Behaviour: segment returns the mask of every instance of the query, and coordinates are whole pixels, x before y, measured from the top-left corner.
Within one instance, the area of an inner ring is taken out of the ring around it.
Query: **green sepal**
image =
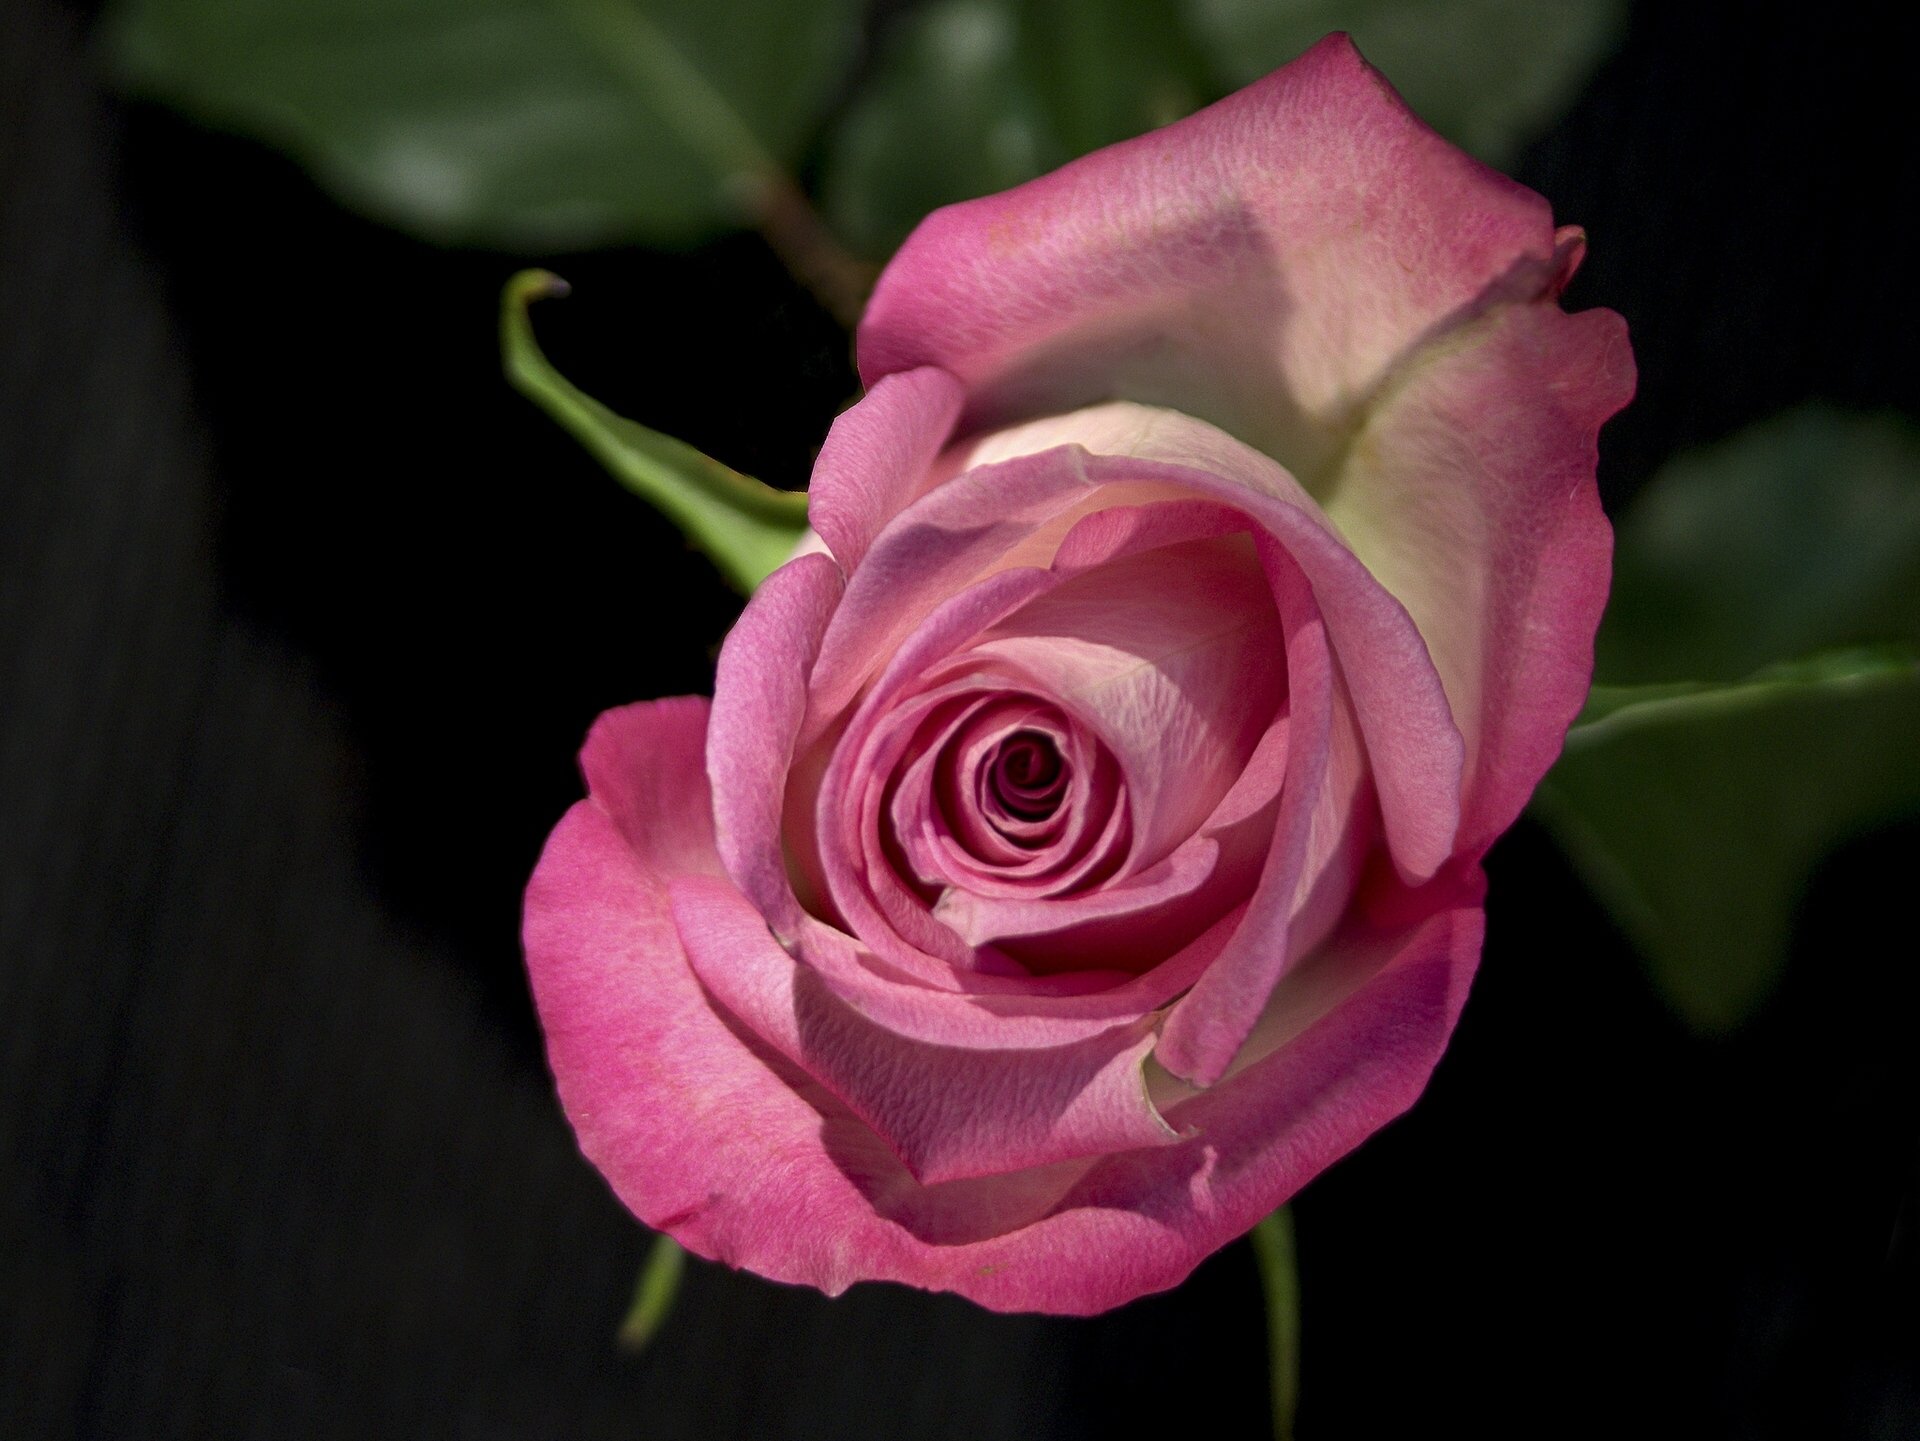
[[[502,292],[501,341],[505,371],[512,384],[566,429],[624,485],[670,518],[739,590],[747,594],[791,556],[807,529],[806,494],[777,490],[729,468],[686,443],[618,415],[571,384],[554,368],[534,339],[528,311],[533,299],[567,294],[566,283],[546,271],[528,270],[515,275]]]

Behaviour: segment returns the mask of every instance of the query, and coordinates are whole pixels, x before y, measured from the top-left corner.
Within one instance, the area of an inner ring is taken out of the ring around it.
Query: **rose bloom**
[[[866,395],[831,427],[810,485],[811,538],[754,596],[720,653],[715,697],[641,702],[601,716],[581,755],[589,795],[556,828],[526,894],[525,947],[560,1095],[583,1149],[637,1216],[701,1255],[832,1293],[865,1278],[958,1292],[994,1309],[1090,1313],[1172,1284],[1416,1099],[1460,1012],[1482,943],[1483,854],[1526,804],[1587,692],[1612,543],[1593,482],[1597,428],[1630,397],[1634,369],[1620,317],[1556,304],[1585,247],[1540,198],[1459,153],[1423,126],[1340,36],[1190,119],[925,220],[882,275],[857,339]]]

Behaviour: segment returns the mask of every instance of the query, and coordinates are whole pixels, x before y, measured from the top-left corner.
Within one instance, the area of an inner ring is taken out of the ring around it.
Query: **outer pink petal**
[[[719,852],[728,873],[780,934],[790,937],[802,926],[803,912],[788,876],[782,842],[783,800],[797,735],[808,706],[808,681],[820,641],[843,590],[842,572],[830,557],[816,552],[798,557],[766,578],[725,641],[718,663],[713,718],[707,738],[706,769],[718,779],[713,801]]]
[[[1496,310],[1414,360],[1385,392],[1356,441],[1328,505],[1328,512],[1378,579],[1406,606],[1424,636],[1467,744],[1460,851],[1476,856],[1513,821],[1554,759],[1587,692],[1592,670],[1592,641],[1609,589],[1611,537],[1594,481],[1598,427],[1631,397],[1635,371],[1622,320],[1606,310],[1567,316],[1550,304]]]
[[[690,746],[702,746],[708,734],[711,703],[706,697],[684,697],[625,706],[600,715],[591,728],[580,753],[580,765],[590,796],[631,847],[657,869],[678,874],[722,875],[704,774],[698,780],[699,803],[688,802],[687,782],[653,765],[635,765],[636,749],[653,744],[675,754]]]
[[[993,1174],[1171,1142],[1177,1138],[1148,1101],[1143,1065],[1153,1045],[1151,1017],[1141,1017],[1074,1044],[1051,1048],[991,1050],[939,1047],[909,1040],[877,1026],[841,1001],[775,943],[758,915],[726,882],[687,877],[671,886],[673,909],[689,963],[715,998],[763,1039],[819,1081],[885,1140],[919,1181],[928,1183]]]
[[[1181,1144],[1117,1155],[1091,1168],[1031,1225],[969,1245],[951,1287],[994,1309],[1091,1313],[1178,1283],[1203,1259],[1289,1199],[1304,1184],[1408,1107],[1422,1091],[1459,1015],[1479,954],[1483,923],[1475,886],[1449,882],[1420,918],[1390,930],[1355,929],[1336,938],[1319,962],[1325,973],[1365,978],[1341,989],[1338,1004],[1317,1013],[1309,1005],[1279,1047],[1212,1090],[1176,1106],[1168,1116],[1191,1135]],[[889,1197],[889,1210],[911,1226],[938,1206],[933,1187],[927,1194]]]
[[[964,397],[959,381],[942,371],[930,367],[880,378],[867,395],[835,420],[816,462],[809,487],[808,519],[846,572],[857,568],[874,536],[895,515],[920,494],[960,412]]]
[[[1554,284],[1555,232],[1544,201],[1446,145],[1415,117],[1343,36],[1332,36],[1275,74],[1176,124],[1098,152],[1012,191],[939,210],[913,233],[882,276],[859,332],[860,371],[869,382],[896,371],[937,364],[966,383],[971,428],[1119,397],[1172,406],[1214,421],[1281,457],[1310,480],[1337,442],[1331,428],[1419,337],[1495,289]]]

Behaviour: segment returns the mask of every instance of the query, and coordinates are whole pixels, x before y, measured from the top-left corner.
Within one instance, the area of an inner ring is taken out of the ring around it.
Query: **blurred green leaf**
[[[792,162],[810,139],[857,51],[862,0],[372,0],[114,0],[102,31],[113,63],[128,85],[215,125],[251,134],[290,151],[351,205],[434,240],[530,248],[581,247],[617,241],[688,242],[741,220],[751,185]]]
[[[1567,738],[1567,750],[1574,753],[1642,725],[1741,712],[1765,706],[1809,687],[1833,687],[1837,693],[1905,673],[1914,665],[1914,652],[1903,645],[1844,648],[1765,667],[1738,682],[1677,682],[1595,686]]]
[[[619,1330],[617,1338],[621,1348],[631,1353],[641,1352],[649,1345],[664,1324],[677,1296],[685,1265],[686,1253],[672,1237],[663,1233],[656,1236],[639,1276],[630,1309]]]
[[[1536,795],[1534,808],[1642,953],[1662,994],[1690,1024],[1704,1031],[1726,1030],[1744,1020],[1769,994],[1784,967],[1795,905],[1819,858],[1847,837],[1920,810],[1920,665],[1881,658],[1853,667],[1843,658],[1821,679],[1763,679],[1675,694],[1668,687],[1573,731],[1566,753]]]
[[[1657,475],[1619,527],[1614,594],[1599,640],[1599,680],[1561,760],[1536,795],[1535,809],[1644,955],[1656,985],[1688,1022],[1709,1032],[1737,1025],[1765,1000],[1785,964],[1794,911],[1814,866],[1840,841],[1920,811],[1920,459],[1920,437],[1899,421],[1810,407],[1770,420],[1721,444],[1680,457]]]
[[[1294,1228],[1290,1210],[1282,1206],[1257,1224],[1250,1235],[1265,1299],[1268,1339],[1270,1401],[1274,1441],[1292,1441],[1299,1386],[1300,1301]]]
[[[1668,679],[1731,680],[1778,659],[1829,647],[1898,640],[1920,643],[1920,432],[1893,416],[1864,416],[1812,405],[1777,416],[1717,445],[1684,455],[1663,469],[1619,526],[1614,595],[1597,641],[1597,674],[1608,683],[1635,683]]]
[[[508,284],[502,296],[501,341],[505,371],[515,387],[547,411],[625,485],[667,515],[745,594],[790,557],[806,529],[806,494],[776,490],[728,468],[689,445],[617,415],[576,388],[555,370],[534,339],[527,309],[533,299],[567,293],[564,282],[545,271],[520,272]]]
[[[1595,68],[1612,51],[1624,30],[1627,0],[1401,0],[1186,0],[1197,41],[1227,88],[1239,88],[1291,59],[1331,30],[1349,31],[1364,55],[1389,78],[1415,112],[1440,133],[1493,166],[1504,168],[1570,104]]]
[[[829,138],[822,178],[822,208],[843,240],[861,254],[888,255],[922,216],[946,203],[1011,187],[1056,163],[1059,154],[1041,108],[1017,69],[1018,26],[1006,0],[942,0],[903,16],[885,40],[875,72]]]
[[[941,205],[1008,188],[1081,154],[1180,117],[1214,96],[1211,79],[1180,18],[1184,0],[940,0],[903,16],[885,36],[874,72],[829,139],[822,186],[824,209],[844,240],[865,255],[888,255],[923,216]]]
[[[1216,96],[1212,75],[1185,26],[1186,0],[1020,0],[1015,6],[1021,38],[1021,59],[1025,75],[1066,158],[1083,154],[1185,116]]]

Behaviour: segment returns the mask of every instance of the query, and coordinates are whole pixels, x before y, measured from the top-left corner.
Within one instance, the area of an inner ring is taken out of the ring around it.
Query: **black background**
[[[577,289],[537,317],[554,358],[592,392],[776,482],[796,485],[853,382],[845,339],[750,238],[689,255],[510,256],[436,251],[342,213],[284,159],[108,93],[85,50],[89,6],[0,4],[0,1253],[0,1437],[1103,1437],[1177,1425],[1181,1435],[1263,1435],[1263,1333],[1249,1252],[1230,1246],[1180,1290],[1089,1321],[993,1316],[958,1300],[869,1285],[835,1301],[696,1264],[663,1338],[637,1359],[612,1344],[646,1240],[575,1151],[550,1089],[516,946],[519,892],[547,829],[579,791],[571,753],[596,711],[634,698],[702,690],[737,602],[661,521],[622,492],[497,377],[497,288],[525,260],[553,264]],[[1909,917],[1920,842],[1913,827],[1862,840],[1824,868],[1805,903],[1785,990],[1737,1037],[1695,1040],[1664,1014],[1620,941],[1539,832],[1524,823],[1495,850],[1487,956],[1459,1033],[1422,1103],[1300,1197],[1305,1436],[1920,1437],[1920,1008]],[[1518,173],[1593,237],[1568,306],[1613,305],[1631,322],[1641,397],[1604,435],[1603,486],[1615,506],[1666,456],[1810,396],[1920,415],[1907,202],[1914,193],[1911,52],[1863,6],[1663,3],[1638,6],[1628,42]]]

